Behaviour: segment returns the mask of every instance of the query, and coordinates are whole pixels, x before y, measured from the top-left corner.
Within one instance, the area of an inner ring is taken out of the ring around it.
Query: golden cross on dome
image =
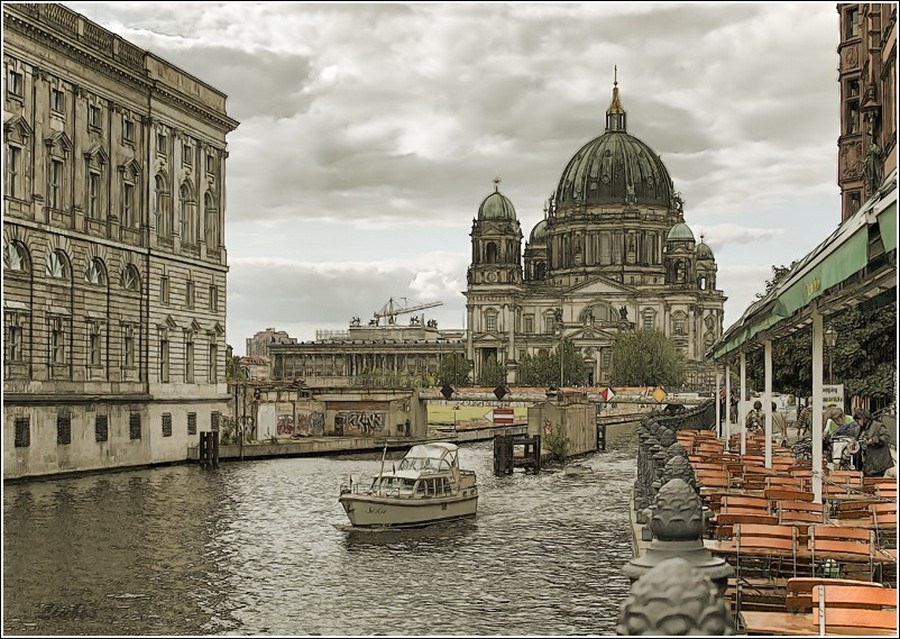
[[[498,192],[499,188],[499,184],[501,183],[501,179],[498,174],[493,180],[493,182],[495,186],[495,192]]]

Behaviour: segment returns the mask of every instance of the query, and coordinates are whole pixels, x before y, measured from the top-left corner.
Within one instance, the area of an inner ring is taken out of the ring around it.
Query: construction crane
[[[398,315],[443,305],[443,301],[436,301],[412,305],[413,306],[402,306],[395,304],[393,296],[380,310],[373,313],[374,322],[377,325],[383,317],[388,325],[396,323],[396,315]],[[407,298],[403,297],[402,299],[406,305]]]

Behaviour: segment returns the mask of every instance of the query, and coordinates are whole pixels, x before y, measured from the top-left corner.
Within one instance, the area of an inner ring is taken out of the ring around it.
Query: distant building
[[[402,379],[421,379],[437,375],[443,359],[453,353],[465,355],[464,330],[438,330],[434,324],[418,322],[407,327],[396,323],[385,326],[362,326],[353,322],[346,331],[318,331],[316,340],[308,342],[272,344],[269,348],[274,379],[286,380],[303,379],[308,386],[391,385],[403,384]]]
[[[568,162],[545,210],[545,217],[533,227],[522,250],[523,236],[513,203],[497,188],[482,201],[471,229],[472,261],[468,270],[467,305],[467,357],[474,362],[475,380],[492,357],[506,369],[508,383],[516,384],[518,361],[542,350],[553,351],[564,338],[572,340],[582,356],[588,372],[584,384],[608,384],[613,341],[620,330],[657,329],[672,339],[687,361],[687,385],[696,390],[714,388],[715,369],[704,362],[706,350],[722,335],[724,293],[716,287],[717,265],[711,248],[685,224],[682,201],[661,158],[649,146],[629,133],[618,87],[614,85],[611,103],[607,111],[605,132],[583,145]]]
[[[296,344],[298,339],[290,337],[288,333],[284,331],[277,331],[273,328],[266,328],[265,330],[257,332],[253,337],[246,339],[246,356],[269,356],[269,346],[273,344]]]
[[[268,379],[271,375],[270,359],[268,357],[257,355],[251,356],[242,356],[238,358],[238,364],[240,371],[240,376],[245,379]]]
[[[840,19],[839,70],[841,126],[838,142],[838,182],[841,191],[842,221],[847,220],[876,192],[884,178],[897,168],[897,13],[897,3],[836,4]]]
[[[59,4],[4,4],[4,211],[3,234],[4,374],[3,466],[5,478],[185,460],[188,446],[197,445],[199,432],[218,429],[219,416],[230,408],[225,376],[225,315],[227,256],[224,244],[226,137],[239,123],[226,114],[226,95]]]

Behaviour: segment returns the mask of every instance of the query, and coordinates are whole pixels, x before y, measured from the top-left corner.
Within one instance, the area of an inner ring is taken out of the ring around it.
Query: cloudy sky
[[[283,3],[134,3],[66,3],[69,7],[225,92],[229,114],[242,123],[228,138],[226,239],[229,255],[227,340],[242,355],[246,338],[269,326],[304,340],[314,339],[316,330],[345,329],[353,315],[365,321],[393,298],[399,303],[444,302],[424,312],[442,328],[463,328],[472,219],[499,175],[501,191],[514,203],[526,239],[568,161],[583,144],[603,133],[615,66],[629,131],[660,154],[685,202],[685,222],[712,247],[719,267],[718,286],[726,293],[725,328],[732,324],[763,289],[774,265],[788,265],[814,248],[840,221],[836,150],[839,127],[837,70],[838,17],[834,2],[762,3]]]

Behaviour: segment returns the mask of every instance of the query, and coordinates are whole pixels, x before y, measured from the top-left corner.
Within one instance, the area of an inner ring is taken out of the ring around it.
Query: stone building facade
[[[268,347],[273,344],[297,344],[297,339],[292,337],[285,331],[277,330],[274,328],[266,328],[264,331],[258,331],[252,338],[246,338],[246,356],[258,356],[269,357]]]
[[[227,253],[224,245],[226,137],[239,123],[226,114],[226,96],[180,69],[122,39],[60,4],[4,4],[4,140],[5,150],[3,249],[4,321],[4,478],[185,460],[188,446],[197,445],[198,432],[217,429],[218,416],[229,409],[225,372],[225,318]]]
[[[491,357],[507,370],[507,383],[516,384],[517,362],[525,356],[555,349],[563,338],[572,340],[589,370],[585,385],[608,383],[612,344],[618,331],[635,328],[659,330],[674,341],[687,360],[687,385],[696,390],[713,388],[715,372],[704,362],[706,350],[722,335],[724,294],[716,288],[717,265],[709,245],[697,240],[684,219],[683,202],[659,156],[646,144],[629,133],[617,84],[606,117],[606,132],[586,143],[570,160],[546,208],[544,218],[534,226],[522,247],[523,235],[513,203],[496,188],[481,203],[471,231],[472,256],[467,278],[467,357],[474,362],[475,380]]]
[[[393,324],[385,326],[364,326],[352,324],[346,331],[318,331],[316,341],[293,343],[271,343],[268,348],[272,364],[272,378],[278,380],[302,379],[309,387],[335,387],[357,385],[382,385],[387,387],[419,383],[437,375],[444,358],[454,353],[461,355],[465,353],[464,330],[440,330],[424,322],[411,326]]]
[[[841,192],[843,222],[851,217],[878,189],[883,179],[897,168],[897,3],[874,3],[852,4],[838,3],[837,10],[840,18],[839,71],[841,126],[838,142],[838,182]]]

